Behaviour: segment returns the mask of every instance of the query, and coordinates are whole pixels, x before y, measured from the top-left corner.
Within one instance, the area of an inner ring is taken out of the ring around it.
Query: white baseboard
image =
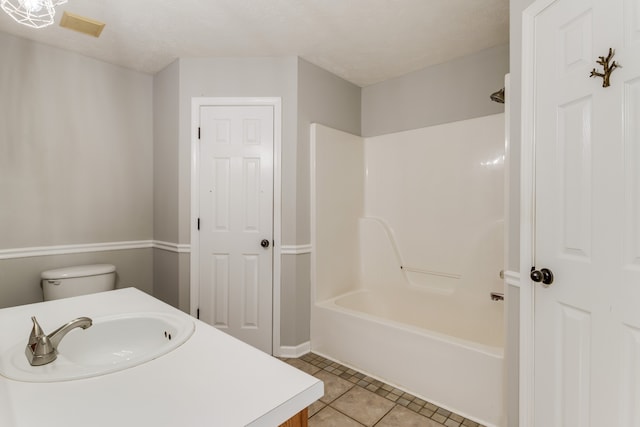
[[[311,351],[311,346],[309,341],[296,346],[280,346],[279,350],[279,354],[277,356],[285,358],[297,358],[303,356]]]

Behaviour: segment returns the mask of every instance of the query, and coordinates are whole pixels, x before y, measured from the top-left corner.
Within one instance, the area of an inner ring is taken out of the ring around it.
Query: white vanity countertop
[[[154,360],[122,371],[91,378],[60,382],[36,383],[15,381],[0,376],[0,425],[4,427],[29,427],[41,425],[73,427],[78,426],[209,426],[214,427],[257,426],[276,427],[324,395],[322,382],[196,319],[194,335],[177,349]],[[4,348],[15,341],[17,331],[24,336],[25,345],[32,326],[31,316],[36,316],[47,333],[79,316],[96,317],[135,312],[159,312],[184,313],[134,288],[127,288],[104,293],[15,307],[0,310],[0,358]]]

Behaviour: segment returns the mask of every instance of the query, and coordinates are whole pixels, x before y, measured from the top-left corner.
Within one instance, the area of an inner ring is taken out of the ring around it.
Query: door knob
[[[262,239],[261,243],[260,243],[263,248],[268,248],[270,244],[269,240],[265,239]]]
[[[540,270],[536,270],[534,266],[533,268],[532,266],[530,276],[531,280],[538,283],[542,282],[543,285],[548,286],[552,284],[554,280],[554,276],[551,270],[544,268]]]

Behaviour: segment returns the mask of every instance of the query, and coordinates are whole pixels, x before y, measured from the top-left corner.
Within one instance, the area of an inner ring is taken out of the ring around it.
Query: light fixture
[[[68,2],[66,0],[0,0],[0,7],[17,22],[30,27],[37,28],[41,28],[53,24],[55,13],[54,7]]]

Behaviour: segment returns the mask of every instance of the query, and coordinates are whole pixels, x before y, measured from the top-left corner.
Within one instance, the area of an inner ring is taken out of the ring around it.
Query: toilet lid
[[[93,265],[73,266],[49,270],[48,270],[41,273],[41,278],[49,280],[92,276],[106,274],[115,272],[116,269],[114,265],[108,264],[91,264]]]

